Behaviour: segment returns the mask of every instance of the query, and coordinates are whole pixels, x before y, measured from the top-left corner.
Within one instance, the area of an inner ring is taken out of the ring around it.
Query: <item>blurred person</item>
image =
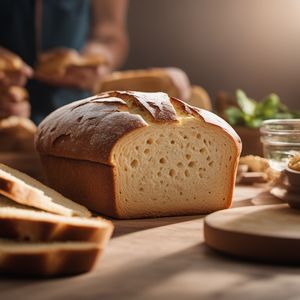
[[[126,26],[127,0],[0,0],[0,70],[2,65],[17,65],[19,70],[12,72],[0,72],[0,89],[12,86],[24,86],[28,89],[31,105],[31,117],[37,124],[52,111],[61,106],[78,99],[84,98],[90,95],[103,76],[120,67],[126,58],[128,50],[128,40]],[[73,49],[84,55],[91,55],[103,57],[107,63],[103,65],[92,67],[91,66],[78,68],[71,67],[67,69],[63,76],[58,78],[54,75],[45,76],[39,80],[35,79],[33,70],[40,55],[45,52],[57,51],[57,48],[64,48],[64,52]],[[5,109],[5,114],[16,114],[22,116],[28,115],[28,107],[20,105],[21,101],[13,101],[5,102],[5,98],[0,104],[0,111]]]

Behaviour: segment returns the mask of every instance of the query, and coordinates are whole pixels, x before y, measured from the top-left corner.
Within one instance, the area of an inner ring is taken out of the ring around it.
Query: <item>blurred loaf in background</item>
[[[181,69],[173,67],[167,68],[155,68],[136,70],[130,70],[114,72],[106,77],[101,84],[99,92],[102,92],[116,90],[131,90],[145,92],[164,92],[173,97],[181,99],[192,105],[209,110],[212,109],[210,97],[209,96],[205,89],[199,86],[191,86],[190,81],[186,73]]]

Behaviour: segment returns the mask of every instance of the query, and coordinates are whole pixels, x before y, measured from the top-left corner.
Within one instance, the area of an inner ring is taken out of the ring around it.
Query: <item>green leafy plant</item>
[[[279,95],[272,93],[265,98],[260,102],[254,100],[246,95],[244,91],[238,89],[236,92],[236,96],[238,107],[234,106],[230,107],[225,110],[225,114],[228,121],[231,125],[240,125],[245,126],[251,128],[259,128],[264,120],[271,119],[283,119],[300,118],[300,112],[291,112],[280,100]]]

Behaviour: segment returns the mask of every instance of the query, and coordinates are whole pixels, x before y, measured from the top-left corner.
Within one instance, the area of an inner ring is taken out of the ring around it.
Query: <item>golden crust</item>
[[[141,127],[150,126],[153,122],[158,123],[179,122],[180,118],[194,117],[198,119],[214,126],[218,129],[226,132],[229,137],[236,143],[237,153],[240,153],[241,147],[241,140],[229,124],[219,117],[212,113],[189,105],[175,98],[170,98],[166,93],[117,92],[108,92],[87,99],[74,102],[59,109],[52,113],[40,124],[36,137],[36,147],[40,154],[98,162],[104,164],[111,165],[111,152],[115,144],[123,137],[127,134]]]
[[[22,250],[17,249],[19,246],[17,242],[12,244],[10,247],[5,247],[5,241],[0,241],[0,274],[15,276],[30,277],[48,277],[72,275],[84,273],[90,271],[95,265],[103,250],[99,245],[92,243],[82,243],[81,246],[78,242],[70,243],[57,243],[53,246],[49,247],[44,247],[48,244],[40,244],[31,243],[26,244],[22,243]]]
[[[36,74],[43,74],[47,75],[60,74],[60,75],[64,74],[67,68],[71,66],[85,67],[96,66],[107,63],[104,58],[97,55],[80,55],[77,51],[73,49],[61,48],[57,48],[45,53],[41,54],[38,60],[38,63],[36,67]]]

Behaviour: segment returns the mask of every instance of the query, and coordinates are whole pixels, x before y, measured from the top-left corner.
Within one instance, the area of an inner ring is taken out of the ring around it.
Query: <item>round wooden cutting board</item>
[[[219,211],[207,216],[204,221],[204,235],[207,245],[216,250],[229,254],[254,260],[276,263],[289,263],[300,264],[300,210],[291,208],[286,204],[279,204],[277,205],[271,205],[242,207]]]

